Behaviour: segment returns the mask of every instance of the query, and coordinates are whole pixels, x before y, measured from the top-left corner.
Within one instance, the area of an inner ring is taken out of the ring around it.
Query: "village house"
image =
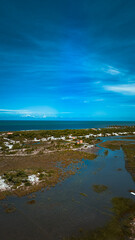
[[[79,144],[83,144],[83,140],[77,140],[77,142],[75,143]]]

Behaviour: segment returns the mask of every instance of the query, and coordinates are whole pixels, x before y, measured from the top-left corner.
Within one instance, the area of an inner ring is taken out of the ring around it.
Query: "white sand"
[[[0,191],[10,190],[8,189],[12,188],[7,184],[6,184],[4,179],[2,179],[1,175],[0,177]]]
[[[39,178],[34,174],[29,176],[28,175],[28,180],[31,184],[35,184],[39,182]]]

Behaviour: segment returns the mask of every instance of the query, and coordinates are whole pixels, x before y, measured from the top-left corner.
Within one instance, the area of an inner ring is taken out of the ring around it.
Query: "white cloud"
[[[1,114],[2,113],[6,113],[11,114],[9,113],[16,114],[24,114],[28,115],[32,113],[31,112],[27,110],[20,110],[6,109],[0,109]]]
[[[107,67],[102,69],[103,71],[107,73],[113,75],[117,75],[122,73],[117,69],[111,66],[107,66]]]
[[[117,70],[113,69],[110,68],[110,70],[109,68],[107,72],[111,74],[112,75],[116,75],[121,73]]]
[[[112,91],[118,93],[120,93],[126,95],[135,95],[135,84],[122,84],[120,85],[108,85],[104,86],[104,89],[108,91]]]
[[[31,117],[31,114],[26,114],[22,117]]]

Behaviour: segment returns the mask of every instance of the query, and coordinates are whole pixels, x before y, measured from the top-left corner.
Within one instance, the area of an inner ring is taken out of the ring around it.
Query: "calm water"
[[[96,227],[103,226],[110,218],[111,214],[110,210],[112,197],[119,196],[135,199],[135,197],[128,192],[130,189],[135,190],[135,185],[130,174],[129,174],[125,168],[125,163],[123,151],[119,150],[112,151],[108,149],[109,152],[107,156],[104,155],[105,148],[101,148],[96,159],[91,161],[89,160],[83,161],[82,167],[77,174],[71,176],[63,182],[58,184],[53,188],[47,191],[42,192],[40,191],[36,193],[35,204],[31,205],[27,204],[28,197],[16,198],[18,197],[10,197],[0,202],[0,233],[1,239],[10,240],[12,239],[17,240],[59,240],[65,237],[73,235],[78,235],[80,228],[86,230],[95,229]],[[108,191],[101,193],[95,193],[92,189],[92,184],[103,184],[108,186]],[[16,211],[12,213],[5,213],[3,206],[5,203],[16,206]],[[80,192],[87,194],[87,197],[80,195]],[[118,168],[122,168],[122,171],[117,171]],[[106,137],[101,139],[105,141]]]
[[[0,131],[10,131],[29,130],[54,130],[63,129],[76,129],[95,128],[101,128],[110,126],[114,125],[118,125],[125,126],[125,125],[130,126],[135,125],[135,121],[0,121]]]

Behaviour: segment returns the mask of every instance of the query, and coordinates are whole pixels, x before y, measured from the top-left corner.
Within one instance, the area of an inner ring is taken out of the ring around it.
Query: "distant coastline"
[[[104,128],[110,126],[133,126],[135,125],[135,121],[65,121],[67,120],[63,121],[59,120],[60,121],[48,120],[50,121],[44,120],[46,121],[40,120],[0,120],[0,132],[9,131],[17,131],[36,130],[55,130],[74,129],[78,129],[97,128]]]

